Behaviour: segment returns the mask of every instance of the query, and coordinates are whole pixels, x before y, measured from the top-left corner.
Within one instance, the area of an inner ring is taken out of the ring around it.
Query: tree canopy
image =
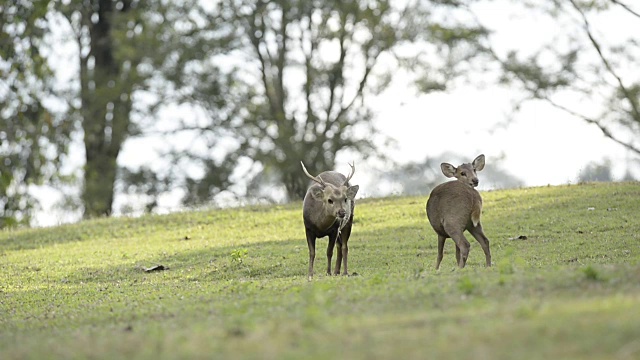
[[[51,20],[47,1],[15,1],[0,6],[0,22],[2,26],[0,34],[0,113],[0,228],[21,224],[29,224],[34,211],[38,204],[30,190],[32,185],[60,181],[59,170],[66,153],[73,125],[57,108],[54,100],[60,95],[47,62],[48,48],[48,30]]]
[[[516,104],[516,110],[525,101],[542,101],[601,130],[602,134],[634,153],[640,154],[640,79],[636,70],[640,62],[640,45],[636,35],[640,27],[640,11],[635,4],[631,5],[617,0],[578,1],[547,0],[543,2],[526,2],[526,11],[553,20],[557,28],[552,38],[539,48],[526,55],[521,49],[513,49],[503,56],[489,49],[502,68],[502,82],[511,85],[517,85],[524,95]]]
[[[498,81],[514,89],[515,113],[526,101],[541,101],[599,128],[606,137],[640,155],[640,79],[635,71],[640,61],[640,48],[634,31],[607,31],[609,15],[630,24],[640,24],[640,11],[620,0],[507,2],[522,14],[546,17],[559,29],[540,48],[495,49],[490,28],[474,12],[484,0],[419,0],[400,2],[385,0],[277,0],[163,1],[113,0],[61,1],[15,1],[0,5],[0,75],[0,227],[27,224],[38,205],[31,188],[44,184],[57,188],[79,184],[76,198],[85,218],[112,215],[116,196],[130,195],[145,202],[145,211],[153,211],[161,195],[178,190],[185,206],[208,204],[221,195],[267,200],[303,198],[308,182],[299,165],[302,160],[312,174],[334,169],[336,156],[347,153],[363,158],[386,155],[379,145],[385,137],[376,130],[370,99],[387,90],[399,71],[412,77],[418,92],[446,91],[458,78],[473,81],[485,73],[498,74]],[[153,137],[159,146],[139,152],[141,167],[123,167],[120,155],[125,145],[140,137]],[[70,163],[70,144],[81,139],[83,164]],[[399,170],[426,176],[416,166],[427,166],[435,160],[430,157],[422,165],[408,164]],[[73,55],[61,60],[61,48]]]
[[[205,149],[214,149],[214,157],[208,151],[191,153],[191,159],[200,159],[202,173],[187,179],[188,196],[184,198],[187,203],[206,202],[239,175],[249,186],[238,191],[240,196],[257,196],[250,193],[257,183],[282,184],[287,199],[301,199],[304,195],[309,182],[300,169],[300,161],[304,161],[313,173],[334,169],[336,154],[348,150],[367,156],[378,152],[374,142],[376,132],[372,122],[374,115],[364,100],[387,89],[396,67],[406,67],[421,77],[421,84],[424,91],[442,90],[461,69],[460,64],[468,61],[477,53],[478,43],[487,32],[480,27],[470,27],[455,19],[455,11],[465,12],[464,2],[409,2],[400,7],[389,1],[220,1],[213,12],[221,17],[222,22],[233,29],[236,41],[231,52],[219,55],[218,62],[227,64],[227,69],[215,74],[218,81],[225,84],[214,89],[225,88],[227,102],[223,106],[217,93],[209,94],[206,81],[196,90],[195,103],[208,115],[196,125],[181,124],[174,131],[190,131],[206,142]],[[424,46],[419,52],[409,48],[415,43]],[[266,197],[274,196],[272,190]]]

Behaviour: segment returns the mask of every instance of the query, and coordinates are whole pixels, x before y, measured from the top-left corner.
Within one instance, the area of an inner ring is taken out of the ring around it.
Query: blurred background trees
[[[402,66],[429,69],[432,74],[452,74],[462,61],[467,62],[477,54],[478,42],[487,34],[484,29],[442,16],[457,11],[466,11],[463,2],[409,2],[399,8],[391,1],[234,1],[222,0],[208,14],[234,29],[237,42],[230,51],[219,56],[217,62],[229,68],[217,77],[224,79],[227,102],[209,94],[208,82],[201,83],[193,102],[207,115],[195,123],[183,123],[174,131],[189,131],[207,142],[205,149],[218,148],[218,157],[206,151],[181,149],[173,154],[198,161],[203,171],[187,178],[187,193],[184,204],[206,203],[225,186],[234,172],[247,183],[247,188],[236,190],[236,196],[294,200],[303,198],[309,182],[301,170],[300,161],[304,161],[312,174],[335,168],[335,156],[341,152],[352,151],[366,156],[380,154],[374,142],[377,135],[373,123],[374,115],[366,104],[366,99],[387,89],[396,67]],[[448,80],[446,76],[439,75],[428,78],[429,90],[444,89]],[[424,46],[419,52],[411,53],[405,50],[416,43]],[[438,56],[424,57],[426,51],[449,56],[445,62]],[[265,184],[270,184],[275,191],[259,194]],[[216,38],[215,30],[204,36]]]
[[[47,60],[47,46],[49,23],[46,17],[48,11],[47,2],[37,1],[33,2],[8,2],[0,7],[0,23],[2,27],[0,34],[0,228],[22,224],[29,225],[33,212],[37,207],[37,202],[30,190],[33,186],[47,182],[57,182],[61,179],[58,172],[64,159],[73,125],[52,102],[60,96]]]
[[[523,1],[523,10],[541,17],[541,23],[553,22],[557,29],[553,37],[536,49],[530,50],[514,49],[502,56],[489,49],[501,67],[502,74],[501,81],[510,86],[517,86],[523,95],[515,104],[516,112],[525,101],[540,101],[598,128],[604,135],[635,154],[640,154],[640,78],[636,70],[640,62],[640,45],[636,34],[640,27],[640,9],[636,3],[613,0],[582,1],[578,0]],[[612,26],[617,21],[621,24],[630,22],[635,23],[636,27]]]
[[[446,162],[456,166],[464,163],[468,163],[473,159],[451,152],[447,151],[439,155],[425,158],[425,160],[420,162],[410,162],[399,165],[391,171],[383,171],[375,175],[379,188],[377,193],[375,192],[371,195],[378,196],[383,196],[388,194],[399,195],[428,195],[434,187],[443,182],[449,180],[443,174],[441,170],[441,163]],[[523,186],[524,182],[512,175],[500,166],[502,158],[491,158],[493,165],[485,167],[479,175],[480,181],[479,189],[494,189],[515,188]]]
[[[385,136],[377,131],[370,100],[387,90],[400,70],[412,77],[416,92],[447,91],[453,84],[493,81],[514,89],[514,115],[525,102],[543,101],[600,129],[602,134],[640,155],[640,117],[638,65],[639,45],[633,31],[612,34],[604,30],[603,17],[624,16],[640,21],[636,6],[615,0],[504,2],[522,13],[545,17],[562,29],[545,45],[505,50],[494,47],[491,23],[476,15],[478,8],[491,2],[478,0],[369,1],[263,0],[178,1],[93,0],[81,1],[17,1],[0,5],[0,105],[0,227],[28,224],[39,205],[33,189],[45,185],[51,190],[65,192],[65,208],[88,218],[136,208],[154,212],[162,195],[180,196],[183,206],[209,205],[223,195],[236,201],[281,201],[302,199],[308,184],[298,164],[303,160],[312,174],[336,168],[335,157],[345,153],[385,160]],[[417,163],[392,164],[374,177],[405,193],[427,193],[430,184],[443,180],[438,171],[439,163],[466,159],[444,151]],[[497,166],[485,181],[495,187],[519,186],[523,183]],[[135,153],[136,165],[123,166],[120,155],[129,146]],[[122,196],[137,204],[115,201]]]

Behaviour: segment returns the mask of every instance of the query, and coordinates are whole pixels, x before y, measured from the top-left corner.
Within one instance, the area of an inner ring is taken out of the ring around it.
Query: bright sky
[[[624,173],[626,158],[631,155],[620,146],[603,136],[597,128],[557,111],[542,103],[532,103],[526,106],[516,120],[506,127],[500,126],[510,106],[509,97],[505,90],[495,89],[480,90],[471,88],[460,89],[449,94],[435,94],[426,96],[404,98],[400,94],[407,91],[399,88],[395,94],[379,102],[378,122],[380,131],[397,140],[397,148],[390,151],[391,157],[400,162],[424,160],[428,156],[435,157],[448,150],[468,157],[468,162],[481,152],[487,156],[487,164],[504,154],[502,167],[524,181],[527,186],[552,185],[574,182],[582,168],[591,161],[601,162],[605,158],[610,158],[616,166],[616,175],[620,176]]]
[[[493,160],[505,154],[501,167],[524,181],[526,186],[558,185],[575,182],[581,170],[590,162],[602,163],[606,159],[611,159],[615,177],[622,178],[627,168],[628,159],[639,159],[636,155],[604,136],[598,128],[541,102],[531,102],[524,106],[512,122],[506,127],[499,125],[504,123],[509,112],[514,94],[504,88],[488,86],[482,89],[464,85],[450,92],[418,96],[407,84],[409,80],[396,84],[384,94],[372,102],[377,110],[379,128],[381,132],[397,140],[397,147],[386,152],[398,162],[419,161],[450,151],[467,157],[470,162],[478,153],[485,153],[488,167]],[[514,8],[509,1],[496,1],[484,3],[476,9],[478,16],[486,25],[494,30],[491,43],[498,52],[510,49],[536,49],[553,38],[561,29],[557,23],[531,13],[513,12]],[[607,17],[591,20],[597,27],[596,36],[606,44],[608,39],[623,39],[632,34],[640,34],[640,21],[636,18],[619,12]],[[593,104],[574,103],[575,109],[583,110]],[[360,174],[368,172],[365,163],[360,169]],[[340,158],[339,164],[348,161]]]

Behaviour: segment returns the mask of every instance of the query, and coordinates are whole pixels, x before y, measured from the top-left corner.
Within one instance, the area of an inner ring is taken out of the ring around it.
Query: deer
[[[327,250],[327,275],[331,275],[331,267],[334,247],[337,243],[337,258],[333,275],[339,275],[343,263],[343,275],[348,275],[348,241],[351,233],[355,206],[355,197],[359,189],[358,185],[351,186],[349,182],[355,173],[355,164],[349,164],[351,171],[347,177],[340,173],[333,171],[325,171],[316,176],[310,175],[302,161],[301,163],[303,172],[312,182],[307,191],[303,203],[303,218],[309,254],[308,281],[313,279],[316,243],[316,239],[328,236],[329,240]]]
[[[491,257],[489,243],[489,239],[485,236],[481,222],[482,199],[479,193],[475,188],[480,183],[476,173],[485,167],[485,158],[482,153],[474,159],[472,163],[465,163],[457,167],[447,163],[441,163],[441,171],[447,178],[456,178],[456,180],[443,183],[433,189],[426,204],[426,212],[429,221],[438,238],[438,252],[436,266],[436,270],[439,269],[443,256],[444,243],[447,238],[451,238],[455,243],[457,264],[459,268],[464,268],[469,254],[470,244],[463,234],[466,229],[478,242],[484,251],[487,267],[491,267]]]

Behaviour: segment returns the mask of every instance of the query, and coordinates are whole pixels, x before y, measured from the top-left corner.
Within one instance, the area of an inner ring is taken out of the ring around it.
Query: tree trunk
[[[114,195],[114,186],[116,175],[116,159],[104,153],[96,152],[98,153],[87,154],[87,162],[85,166],[84,179],[84,187],[82,197],[84,205],[84,217],[88,218],[100,216],[110,216],[112,211],[112,206]]]
[[[279,164],[282,171],[283,180],[289,201],[302,200],[304,197],[311,181],[303,172],[300,162],[304,157],[299,154],[303,153],[313,156],[316,160],[311,163],[304,163],[311,175],[316,176],[325,171],[335,170],[334,165],[333,158],[329,158],[319,155],[317,151],[310,150],[291,154],[287,157],[287,164]],[[292,159],[300,159],[297,161],[289,161]]]
[[[112,25],[114,13],[112,0],[97,0],[96,13],[88,12],[88,17],[97,14],[97,22],[88,21],[91,40],[91,47],[88,57],[81,60],[81,77],[83,106],[82,111],[86,161],[84,175],[84,186],[82,196],[84,207],[84,219],[99,216],[109,216],[112,212],[117,165],[117,157],[126,135],[130,105],[129,100],[122,101],[123,88],[122,81],[119,77],[119,66],[114,55],[114,43]],[[88,61],[91,57],[94,61],[94,68],[88,68]]]
[[[302,170],[300,166],[300,174],[288,172],[283,172],[283,182],[285,186],[287,194],[288,199],[291,201],[299,200],[303,199],[310,184],[310,180],[302,173]]]

